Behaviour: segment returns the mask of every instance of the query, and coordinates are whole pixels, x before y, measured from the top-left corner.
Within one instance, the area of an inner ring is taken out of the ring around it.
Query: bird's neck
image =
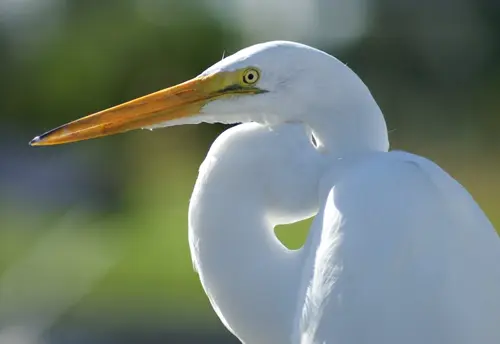
[[[301,270],[301,256],[299,252],[292,252],[283,247],[274,234],[273,225],[266,216],[263,199],[259,200],[258,190],[245,190],[246,184],[231,185],[224,189],[224,183],[199,178],[191,201],[189,234],[191,254],[203,285],[214,308],[225,325],[244,342],[249,338],[258,343],[285,343],[290,341],[296,305],[289,301],[297,299]],[[235,195],[247,195],[254,199],[246,199],[244,207],[232,197],[227,197],[229,191]]]
[[[325,109],[318,109],[308,116],[306,123],[311,129],[322,150],[332,158],[342,158],[372,151],[388,151],[389,147],[388,133],[386,123],[383,114],[371,96],[367,93],[367,99],[352,102],[345,98],[337,107]],[[336,116],[335,122],[331,120],[330,116]]]

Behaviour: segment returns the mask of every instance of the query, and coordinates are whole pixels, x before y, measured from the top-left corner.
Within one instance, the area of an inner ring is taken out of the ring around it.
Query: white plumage
[[[290,42],[270,42],[252,46],[222,60],[192,80],[64,125],[34,139],[32,145],[57,144],[117,133],[141,127],[158,127],[205,122],[243,123],[224,132],[214,143],[200,169],[189,208],[189,239],[192,257],[203,286],[217,314],[228,329],[245,344],[500,344],[500,241],[492,225],[466,190],[433,162],[405,152],[389,152],[388,133],[383,115],[366,86],[348,67],[328,54],[304,45]],[[317,214],[304,246],[298,250],[289,250],[280,243],[272,231],[276,225],[298,221]]]
[[[226,68],[239,68],[233,64],[256,66],[274,76],[271,88],[283,87],[287,92],[305,92],[306,96],[278,101],[278,96],[257,96],[253,99],[229,99],[220,104],[216,101],[207,107],[213,121],[234,122],[231,107],[244,114],[244,107],[267,107],[266,101],[288,112],[288,119],[297,124],[274,124],[284,122],[280,112],[268,114],[264,109],[253,118],[265,125],[242,124],[223,133],[214,144],[201,168],[190,206],[190,241],[193,258],[204,287],[217,313],[227,327],[245,343],[356,344],[370,343],[447,344],[500,343],[500,242],[492,225],[465,189],[445,172],[429,160],[404,152],[386,152],[386,130],[381,113],[362,83],[346,66],[307,47],[286,43],[270,43],[257,48],[240,59],[238,54],[219,64]],[[275,225],[302,220],[319,210],[304,246],[298,251],[287,250],[278,242],[272,230]],[[316,82],[286,74],[307,74],[311,68],[326,74]],[[291,64],[295,50],[317,62]],[[267,64],[267,57],[280,55],[281,73]],[[309,136],[310,131],[321,145],[316,149]],[[332,85],[315,88],[327,79]],[[333,64],[325,69],[317,61]],[[318,102],[325,111],[315,113]],[[315,100],[320,92],[325,98]]]

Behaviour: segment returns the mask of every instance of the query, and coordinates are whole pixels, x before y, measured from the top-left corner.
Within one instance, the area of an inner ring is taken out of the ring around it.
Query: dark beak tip
[[[29,143],[30,146],[36,146],[41,140],[40,136],[36,136],[36,137],[32,139]]]

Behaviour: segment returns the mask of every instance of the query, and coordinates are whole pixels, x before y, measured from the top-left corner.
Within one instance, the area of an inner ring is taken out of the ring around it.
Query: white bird
[[[193,261],[212,306],[226,327],[245,344],[374,344],[496,344],[500,343],[500,241],[491,223],[467,191],[455,180],[431,161],[405,152],[389,151],[388,134],[383,115],[368,89],[352,70],[331,55],[298,43],[278,41],[254,45],[220,61],[192,80],[75,121],[35,138],[31,145],[47,145],[76,141],[136,129],[205,122],[245,123],[225,131],[214,143],[200,169],[189,208],[189,240]],[[300,220],[316,214],[304,247],[290,251],[280,243],[272,231],[276,225]]]

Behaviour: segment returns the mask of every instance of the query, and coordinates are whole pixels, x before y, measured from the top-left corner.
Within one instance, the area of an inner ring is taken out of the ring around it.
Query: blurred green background
[[[467,187],[493,222],[500,228],[499,134],[500,124],[500,2],[492,0],[417,1],[413,0],[121,0],[0,0],[0,343],[104,343],[236,343],[213,313],[192,268],[187,241],[187,206],[198,169],[213,139],[227,127],[220,125],[204,125],[143,131],[64,146],[31,149],[27,143],[32,137],[65,122],[191,78],[221,58],[251,44],[274,39],[295,40],[318,47],[340,58],[356,71],[368,85],[386,115],[393,149],[404,149],[433,159]],[[299,247],[307,233],[308,222],[278,229],[278,235],[289,247]]]

